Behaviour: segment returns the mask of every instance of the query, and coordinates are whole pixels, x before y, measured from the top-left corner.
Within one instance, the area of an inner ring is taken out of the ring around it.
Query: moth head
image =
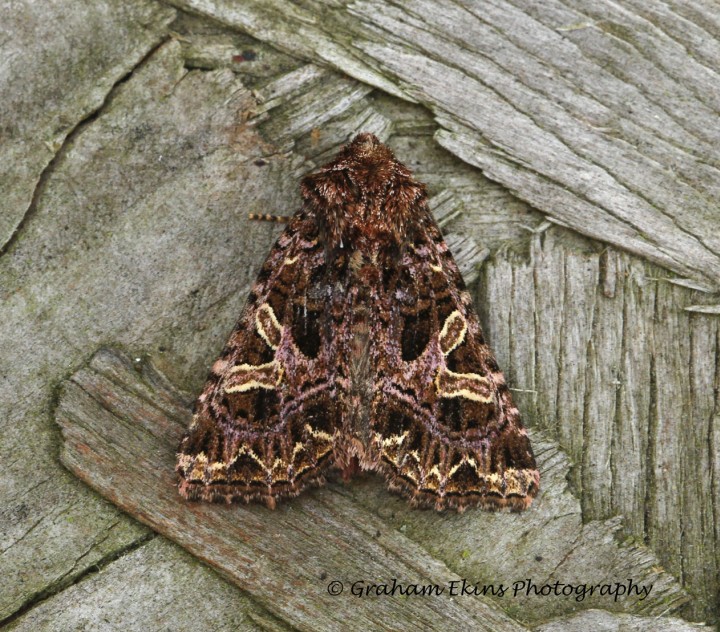
[[[354,137],[329,164],[302,180],[301,189],[305,205],[315,213],[327,236],[330,247],[353,248],[365,250],[386,247],[396,249],[406,240],[408,227],[413,225],[425,204],[426,198],[425,186],[414,179],[408,169],[396,159],[392,151],[373,134],[361,133]]]
[[[352,140],[343,150],[357,167],[368,170],[375,169],[382,171],[387,169],[397,162],[393,152],[374,135],[370,133],[359,133]]]

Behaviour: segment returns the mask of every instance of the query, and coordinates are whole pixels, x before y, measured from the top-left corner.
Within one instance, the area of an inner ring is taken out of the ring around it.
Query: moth
[[[322,484],[329,469],[339,469],[346,480],[364,470],[384,474],[390,489],[402,493],[415,506],[462,510],[470,506],[523,511],[539,491],[539,475],[531,446],[504,378],[485,340],[460,272],[427,206],[427,191],[373,134],[361,133],[345,146],[333,161],[301,180],[302,207],[293,215],[265,261],[235,329],[212,369],[177,455],[180,494],[187,499],[217,502],[259,501],[274,509],[278,500],[298,495],[305,488]]]

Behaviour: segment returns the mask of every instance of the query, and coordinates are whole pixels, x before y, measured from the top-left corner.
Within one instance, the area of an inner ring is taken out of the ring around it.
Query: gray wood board
[[[0,252],[4,249],[26,215],[31,212],[44,173],[76,126],[101,108],[112,87],[133,69],[152,48],[160,42],[175,14],[174,10],[154,2],[135,0],[126,3],[84,1],[69,3],[0,2],[0,128],[0,198],[2,205],[0,216]],[[78,72],[77,61],[82,58],[82,72]]]
[[[660,615],[681,605],[686,599],[672,578],[657,568],[657,559],[640,545],[621,545],[614,537],[619,521],[582,523],[578,501],[566,490],[565,477],[567,462],[550,441],[534,436],[545,490],[530,511],[523,514],[487,514],[480,511],[442,515],[429,511],[407,510],[407,502],[382,499],[366,482],[357,499],[344,487],[310,491],[272,511],[262,506],[229,506],[186,502],[177,494],[173,454],[190,416],[187,399],[150,365],[139,363],[105,349],[62,386],[56,418],[63,431],[62,461],[70,470],[112,502],[211,565],[274,614],[298,629],[433,629],[522,630],[500,607],[522,620],[543,620],[578,609],[606,606],[610,609]],[[436,595],[413,598],[358,598],[351,589],[354,582],[415,584],[448,586],[452,580],[510,585],[519,579],[532,578],[538,586],[557,581],[574,584],[625,584],[630,576],[638,586],[653,586],[647,596],[592,595],[581,601],[566,596],[553,599],[521,595],[491,600],[485,597]],[[340,596],[329,595],[327,586],[340,580],[346,588]],[[462,560],[462,577],[444,562],[456,565]],[[392,521],[402,520],[405,527],[393,528]]]
[[[57,461],[59,437],[51,422],[55,385],[107,340],[153,350],[173,367],[179,349],[191,350],[176,365],[202,374],[207,361],[201,350],[224,338],[241,306],[248,283],[274,239],[271,226],[251,226],[235,209],[238,199],[256,199],[272,179],[272,167],[260,168],[252,162],[262,157],[262,141],[237,118],[256,104],[231,71],[187,72],[176,41],[163,46],[119,88],[100,116],[76,135],[48,177],[34,213],[23,226],[12,247],[0,259],[0,348],[0,423],[2,427],[0,458],[3,464],[0,568],[6,580],[0,593],[0,620],[69,583],[145,536],[148,531],[76,482]],[[225,309],[228,315],[215,323],[214,315]],[[229,272],[219,281],[217,269]],[[252,263],[237,267],[238,260]]]
[[[593,632],[641,632],[645,631],[652,632],[674,632],[681,630],[707,632],[711,629],[703,624],[690,624],[680,619],[668,617],[661,619],[635,616],[631,615],[614,615],[603,611],[589,610],[533,628],[537,632],[585,632],[589,630]]]
[[[555,227],[534,237],[526,252],[502,252],[485,262],[479,284],[478,304],[483,312],[487,335],[510,382],[521,410],[535,425],[556,436],[575,464],[569,478],[581,499],[586,520],[623,514],[628,531],[645,540],[657,553],[664,564],[700,599],[692,616],[701,619],[715,616],[720,588],[718,581],[718,525],[720,521],[720,470],[718,398],[720,379],[720,324],[715,316],[687,312],[682,308],[702,294],[670,284],[663,270],[629,255],[583,241]]]
[[[289,53],[326,64],[387,92],[423,103],[433,110],[442,128],[437,137],[443,145],[551,217],[581,233],[615,245],[714,287],[720,287],[720,230],[717,147],[720,136],[720,93],[718,25],[712,8],[699,2],[647,6],[639,0],[622,6],[608,1],[579,3],[571,7],[559,2],[479,2],[437,3],[430,0],[357,0],[353,2],[256,0],[239,4],[225,0],[173,0],[173,5],[206,15],[249,33]]]
[[[217,574],[165,539],[155,536],[150,542],[141,546],[61,592],[45,600],[3,628],[4,632],[65,632],[83,630],[121,630],[125,632],[152,632],[159,631],[190,632],[201,628],[215,632],[259,631],[288,632],[292,630],[268,613],[234,586],[220,580]]]

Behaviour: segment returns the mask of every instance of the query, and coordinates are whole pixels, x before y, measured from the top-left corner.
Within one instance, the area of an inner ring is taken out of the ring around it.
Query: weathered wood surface
[[[632,615],[615,615],[602,611],[591,610],[573,615],[535,628],[535,632],[640,632],[644,630],[651,630],[655,632],[674,632],[680,626],[690,630],[709,631],[708,627],[703,624],[689,624],[681,620],[669,617],[664,619],[637,617]]]
[[[171,0],[174,5],[209,16],[243,30],[291,54],[327,64],[370,85],[429,106],[441,127],[436,136],[441,144],[559,222],[579,232],[629,250],[716,289],[720,287],[720,233],[717,144],[720,139],[720,76],[718,72],[720,27],[714,7],[702,2],[671,2],[658,6],[635,0],[620,5],[612,2],[478,2],[438,3],[431,0],[405,0],[389,3],[382,0],[326,1],[252,0],[239,4],[230,0]]]
[[[98,118],[74,136],[71,147],[63,147],[32,215],[0,261],[2,317],[0,323],[1,426],[0,459],[3,463],[0,568],[5,579],[0,595],[0,619],[67,585],[144,536],[147,531],[81,485],[57,461],[59,437],[51,418],[55,385],[107,340],[137,345],[173,361],[177,348],[201,350],[208,342],[225,336],[226,324],[215,326],[209,312],[227,309],[229,323],[240,308],[245,287],[254,273],[232,265],[240,257],[259,262],[274,239],[266,226],[246,229],[246,217],[235,230],[239,237],[224,250],[209,245],[223,243],[236,217],[237,198],[270,178],[252,162],[262,156],[256,134],[238,131],[238,118],[250,96],[231,72],[187,72],[178,45],[172,42],[159,50],[120,87]],[[211,269],[234,270],[217,284]],[[205,314],[211,325],[204,328],[194,312]],[[213,199],[227,200],[222,209],[213,208]],[[184,368],[195,362],[190,355],[180,363]]]
[[[214,632],[260,631],[287,632],[291,630],[234,586],[220,580],[214,572],[163,538],[156,536],[97,572],[89,575],[82,581],[44,601],[2,629],[8,632],[41,632],[50,631],[67,632],[83,630],[94,631],[152,632],[169,630],[180,632],[202,629]]]
[[[85,119],[100,108],[113,85],[130,71],[164,36],[176,12],[158,3],[145,0],[132,0],[124,3],[83,1],[70,3],[6,2],[0,3],[0,153],[0,198],[2,205],[0,216],[0,253],[4,250],[25,216],[32,211],[43,174],[71,132]],[[82,72],[78,72],[76,62],[79,53],[83,58]]]
[[[665,565],[706,604],[705,614],[712,613],[718,602],[718,522],[720,518],[718,387],[720,383],[720,324],[716,317],[684,311],[690,292],[669,283],[662,271],[627,254],[595,247],[576,238],[574,248],[568,248],[568,237],[563,230],[553,229],[533,237],[528,253],[502,253],[484,265],[478,301],[485,314],[488,335],[515,388],[520,407],[537,425],[557,437],[576,465],[570,474],[574,489],[581,495],[585,519],[622,515],[629,531],[644,539],[658,554]],[[703,617],[700,607],[693,616]]]
[[[271,612],[301,630],[433,629],[524,630],[501,610],[501,605],[526,623],[547,620],[549,616],[602,605],[612,609],[660,615],[679,606],[685,599],[672,578],[656,570],[656,559],[640,546],[620,546],[613,536],[617,523],[582,523],[578,501],[565,489],[566,461],[552,444],[534,436],[545,489],[531,511],[523,515],[493,515],[471,510],[460,516],[407,510],[405,501],[393,502],[368,492],[368,484],[354,497],[350,486],[309,492],[273,511],[255,505],[230,507],[186,502],[178,496],[173,468],[175,448],[190,418],[188,400],[153,369],[104,350],[62,386],[56,416],[63,433],[62,462],[76,475],[121,508],[219,570]],[[451,580],[509,585],[529,577],[539,586],[556,581],[587,584],[625,582],[629,576],[639,585],[653,586],[647,598],[592,595],[583,600],[519,596],[490,599],[465,596],[452,599],[446,594],[411,598],[359,598],[350,592],[353,582],[418,584],[447,586]],[[327,585],[340,580],[346,588],[340,596],[328,595]],[[444,563],[456,564],[462,559],[462,577]],[[527,535],[543,529],[543,542]],[[407,525],[396,530],[398,519]]]
[[[362,128],[378,132],[430,188],[438,206],[464,211],[449,224],[450,238],[475,240],[468,266],[490,253],[475,290],[489,337],[514,385],[525,419],[559,438],[576,463],[570,477],[587,519],[623,514],[625,527],[651,544],[664,564],[681,579],[695,597],[682,611],[695,619],[716,618],[720,599],[717,488],[720,479],[716,318],[684,310],[697,304],[710,313],[717,300],[675,285],[698,283],[669,278],[657,268],[556,229],[544,232],[543,216],[431,141],[438,126],[427,111],[310,66],[300,74],[317,80],[299,83],[282,98],[257,103],[243,85],[276,96],[304,64],[249,37],[201,19],[183,17],[171,27],[174,39],[132,69],[158,39],[153,34],[139,53],[132,45],[117,77],[133,69],[126,81],[107,87],[99,108],[93,92],[68,123],[96,113],[71,132],[41,177],[31,209],[25,216],[0,259],[0,409],[2,476],[0,480],[0,569],[5,579],[0,596],[0,620],[31,608],[13,624],[31,629],[69,629],[91,611],[101,622],[105,605],[69,585],[90,574],[80,585],[91,593],[104,576],[103,595],[121,602],[129,587],[118,579],[127,564],[139,566],[148,531],[76,482],[57,462],[59,438],[52,424],[55,384],[83,364],[101,344],[118,344],[151,356],[174,381],[195,393],[241,308],[247,290],[278,228],[246,221],[247,211],[291,212],[297,205],[296,177],[323,160],[345,137]],[[473,555],[476,541],[493,537],[479,525],[460,536],[447,516],[423,527],[401,501],[389,498],[381,483],[369,481],[331,492],[345,495],[406,535],[460,576],[489,562]],[[184,595],[193,594],[196,564],[176,546],[162,549],[177,591],[155,603],[176,613],[177,630],[193,621]],[[43,85],[54,78],[35,75],[37,104],[12,110],[11,122],[33,139],[44,137],[34,116],[47,100]],[[74,48],[77,65],[106,62],[114,53],[102,28],[94,28],[99,47]],[[573,555],[592,555],[594,543],[619,525],[592,522]],[[35,41],[62,59],[73,24]],[[140,627],[155,607],[140,598],[124,622]],[[135,573],[132,586],[140,596],[153,594],[152,574]],[[28,83],[15,81],[0,93],[1,111]],[[72,72],[59,94],[72,99],[83,72]],[[561,614],[563,605],[542,601],[537,620]],[[206,574],[202,584],[224,595],[228,588],[215,574]],[[263,609],[254,601],[237,601],[244,616],[257,618]],[[534,526],[538,544],[554,549],[553,536]],[[327,80],[338,86],[337,99],[321,89]],[[258,56],[254,61],[233,61],[247,49]],[[132,29],[134,8],[127,8],[128,23],[112,28]],[[506,523],[482,516],[502,534]],[[137,546],[133,564],[120,556]],[[34,154],[18,160],[47,165]],[[316,111],[300,125],[291,118]],[[296,138],[281,134],[293,125]],[[608,539],[605,552],[618,547]],[[293,102],[304,96],[302,111]],[[579,511],[569,521],[580,525]],[[692,12],[691,4],[673,8]],[[292,153],[277,154],[280,144]]]

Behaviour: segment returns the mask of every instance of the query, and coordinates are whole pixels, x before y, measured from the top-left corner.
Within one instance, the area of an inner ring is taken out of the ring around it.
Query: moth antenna
[[[253,220],[264,221],[282,223],[288,223],[292,217],[288,216],[284,216],[271,214],[266,214],[248,213],[248,219]]]

